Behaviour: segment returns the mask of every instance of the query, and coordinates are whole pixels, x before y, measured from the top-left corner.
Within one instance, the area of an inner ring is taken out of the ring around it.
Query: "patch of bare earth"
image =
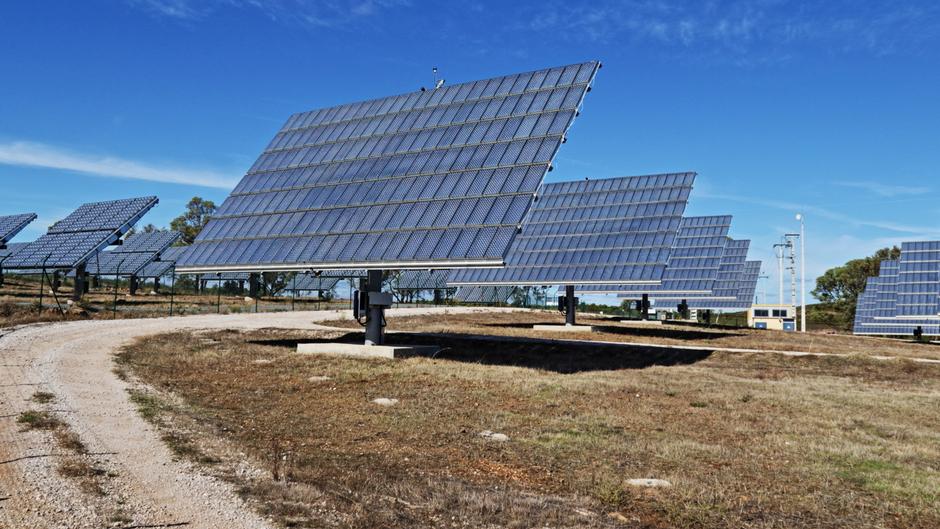
[[[236,485],[254,507],[287,527],[696,527],[701,528],[854,527],[919,528],[940,526],[940,435],[936,420],[940,402],[940,367],[900,361],[880,362],[861,357],[788,357],[780,355],[712,353],[706,349],[666,352],[640,348],[431,337],[446,348],[434,358],[418,357],[388,361],[300,355],[293,352],[297,341],[351,339],[342,332],[175,333],[135,343],[118,356],[119,367],[141,383],[134,398],[144,415],[160,426],[179,456],[195,460]],[[630,486],[630,478],[666,479],[672,486],[651,488]],[[451,315],[428,322],[452,329],[461,318]],[[390,320],[390,328],[407,328],[415,319]],[[393,407],[374,404],[376,398],[398,399]],[[480,435],[484,431],[505,434],[508,442]],[[515,321],[532,316],[512,314]]]

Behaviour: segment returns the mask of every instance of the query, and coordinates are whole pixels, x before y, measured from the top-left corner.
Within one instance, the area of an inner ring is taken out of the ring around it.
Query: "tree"
[[[860,294],[865,290],[867,279],[879,275],[881,260],[899,259],[900,253],[900,248],[896,246],[878,250],[874,255],[849,261],[843,265],[828,270],[816,280],[816,287],[811,293],[823,303],[830,314],[835,313],[838,320],[837,324],[843,327],[848,327],[854,319],[857,301]]]
[[[154,224],[151,223],[144,226],[139,230],[133,227],[129,230],[127,234],[128,236],[133,235],[139,232],[142,233],[152,233],[160,231],[165,231],[165,229],[156,227]]]
[[[186,211],[181,215],[172,220],[170,224],[171,229],[182,234],[181,243],[188,245],[193,243],[196,237],[205,226],[209,218],[216,210],[216,206],[213,201],[205,200],[200,197],[193,197],[186,206]]]

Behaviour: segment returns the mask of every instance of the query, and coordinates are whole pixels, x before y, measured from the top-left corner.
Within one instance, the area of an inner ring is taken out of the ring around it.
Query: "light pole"
[[[800,236],[801,254],[800,258],[801,270],[801,332],[806,333],[806,307],[805,290],[806,286],[805,281],[805,217],[802,212],[796,214],[795,218],[800,222]]]

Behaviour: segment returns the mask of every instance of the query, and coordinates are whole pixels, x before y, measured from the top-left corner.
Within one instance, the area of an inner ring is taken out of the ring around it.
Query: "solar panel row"
[[[911,336],[918,327],[925,335],[940,336],[940,241],[903,242],[899,260],[883,260],[880,264],[879,276],[868,279],[865,290],[858,298],[853,329],[854,334]]]
[[[38,217],[33,212],[24,214],[0,216],[0,247],[2,247],[7,243],[21,231],[30,223]]]
[[[685,217],[681,221],[675,241],[670,253],[661,283],[657,285],[610,285],[606,286],[586,285],[577,285],[575,290],[581,292],[612,293],[631,292],[636,293],[681,294],[684,298],[710,296],[719,268],[726,243],[732,216],[700,216],[698,217]]]
[[[126,238],[121,245],[110,251],[104,251],[89,259],[86,268],[87,273],[94,275],[107,275],[138,276],[146,266],[160,257],[162,252],[166,251],[173,244],[180,239],[181,235],[174,231],[159,231],[150,233],[137,233]]]
[[[504,268],[461,269],[453,272],[448,281],[451,285],[515,285],[656,283],[661,280],[695,177],[695,172],[614,178],[545,184],[509,251]]]
[[[71,269],[86,262],[88,258],[116,241],[138,220],[159,201],[155,196],[85,204],[75,211],[49,228],[48,232],[35,241],[28,244],[7,260],[3,266],[10,269],[24,268]]]

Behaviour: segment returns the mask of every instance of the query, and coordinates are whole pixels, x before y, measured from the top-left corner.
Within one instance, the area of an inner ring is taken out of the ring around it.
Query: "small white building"
[[[748,323],[749,327],[760,329],[764,329],[790,331],[796,331],[796,307],[791,305],[754,304],[748,312]]]

